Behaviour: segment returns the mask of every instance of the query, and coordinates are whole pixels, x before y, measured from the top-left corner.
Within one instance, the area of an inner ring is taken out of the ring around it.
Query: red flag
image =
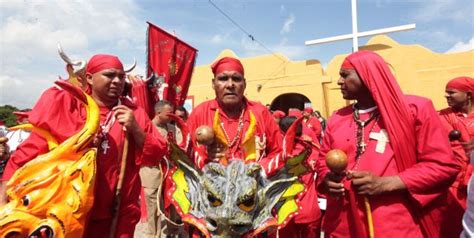
[[[187,95],[196,58],[197,50],[179,39],[149,22],[148,23],[148,68],[147,75],[149,76],[154,73],[158,77],[160,90],[158,90],[160,99],[167,100],[177,106],[183,105]]]

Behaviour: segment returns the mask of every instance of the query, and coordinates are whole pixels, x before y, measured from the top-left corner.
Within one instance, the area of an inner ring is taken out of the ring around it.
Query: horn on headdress
[[[125,69],[125,71],[124,69],[125,73],[129,73],[136,67],[137,63],[136,59],[134,57],[134,60],[132,66],[131,65],[129,69]]]
[[[69,58],[63,50],[60,43],[58,43],[58,52],[61,58],[68,64],[74,66],[78,66],[74,68],[74,74],[78,74],[77,73],[82,71],[85,70],[86,66],[86,61],[84,60],[80,60],[74,61]]]
[[[157,75],[153,72],[149,77],[144,80],[147,82],[153,81],[156,76]]]

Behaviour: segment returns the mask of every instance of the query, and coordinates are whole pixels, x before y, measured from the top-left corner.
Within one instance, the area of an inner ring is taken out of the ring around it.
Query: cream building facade
[[[337,55],[329,62],[325,70],[318,60],[291,61],[282,54],[275,55],[266,55],[248,58],[240,58],[245,70],[245,77],[247,81],[245,96],[251,100],[271,105],[272,110],[279,109],[287,112],[289,108],[304,108],[305,103],[310,103],[315,110],[319,110],[326,118],[335,110],[350,103],[342,98],[337,82],[339,78],[339,69],[343,60],[347,55]],[[371,38],[366,46],[360,47],[360,50],[371,50],[381,55],[391,67],[404,93],[423,96],[431,99],[438,110],[447,106],[444,97],[444,89],[447,82],[454,77],[463,76],[474,77],[474,50],[459,53],[443,54],[436,53],[420,45],[402,45],[386,36],[382,35]],[[195,66],[188,94],[193,100],[194,107],[204,101],[213,99],[215,95],[211,85],[212,73],[209,65]],[[233,56],[239,58],[231,50],[224,50],[216,59],[226,56]]]

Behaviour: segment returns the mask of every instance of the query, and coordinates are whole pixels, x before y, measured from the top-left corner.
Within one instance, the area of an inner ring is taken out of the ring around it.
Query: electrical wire
[[[215,8],[224,16],[236,26],[243,32],[253,41],[260,45],[263,48],[269,52],[273,55],[278,58],[284,62],[288,62],[285,59],[275,53],[258,40],[251,34],[247,31],[240,25],[227,14],[222,10],[214,3],[210,0],[207,1]]]

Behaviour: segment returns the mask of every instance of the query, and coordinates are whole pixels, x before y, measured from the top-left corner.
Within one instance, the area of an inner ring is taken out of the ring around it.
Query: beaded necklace
[[[229,150],[234,150],[235,153],[237,147],[233,149],[234,146],[237,145],[238,140],[239,142],[240,137],[244,124],[243,115],[244,117],[245,108],[245,106],[242,110],[241,114],[239,117],[237,131],[236,135],[231,142],[228,134],[226,130],[225,129],[223,121],[222,123],[221,121],[220,125],[223,131],[227,141],[231,143],[228,146]]]
[[[109,144],[109,140],[107,136],[111,128],[114,123],[116,118],[113,116],[114,112],[113,110],[110,110],[107,114],[104,122],[100,124],[101,131],[100,132],[96,138],[95,143],[96,146],[100,146],[99,150],[103,152],[103,154],[107,154],[108,149],[110,148]],[[120,98],[117,105],[121,105],[122,104]]]
[[[100,150],[104,153],[102,154],[106,154],[109,148],[110,148],[109,143],[107,136],[109,132],[111,127],[115,121],[115,117],[111,115],[113,115],[113,111],[110,111],[107,115],[105,122],[100,124],[101,129],[101,133],[99,134],[100,146]]]
[[[379,119],[379,115],[380,115],[378,111],[376,111],[377,107],[377,106],[364,110],[361,110],[357,109],[355,104],[351,107],[353,107],[353,118],[357,125],[356,134],[356,145],[357,149],[356,154],[356,163],[353,168],[355,171],[358,167],[361,155],[365,152],[367,145],[365,142],[364,129],[372,120],[376,119],[376,121]],[[371,113],[367,119],[365,120],[360,120],[360,111],[362,111],[366,113]],[[371,131],[372,131],[376,123],[375,121],[370,130]]]

